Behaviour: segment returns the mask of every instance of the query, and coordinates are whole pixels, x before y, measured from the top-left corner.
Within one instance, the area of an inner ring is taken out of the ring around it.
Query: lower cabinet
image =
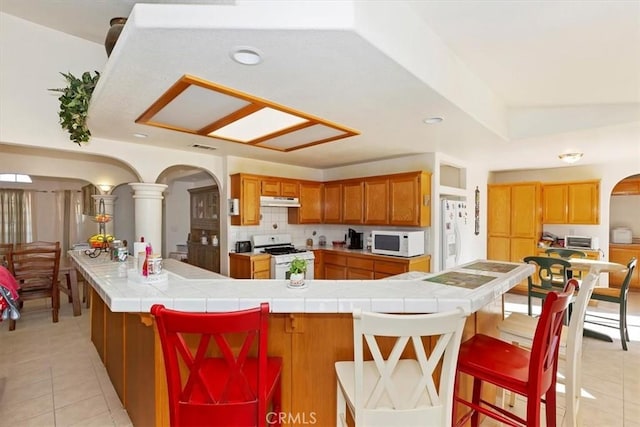
[[[270,279],[271,255],[267,254],[248,255],[244,254],[230,253],[230,277],[240,279]]]
[[[220,254],[218,246],[209,245],[193,242],[188,242],[188,251],[187,260],[189,264],[209,270],[218,273],[220,272]]]
[[[337,280],[343,279],[354,280],[368,280],[379,279],[411,271],[419,271],[430,272],[430,256],[426,255],[410,258],[398,258],[379,255],[342,252],[341,251],[323,250],[321,259],[322,265],[318,268],[318,258],[316,255],[316,272],[320,271],[324,274],[322,276],[316,275],[316,279]]]
[[[610,244],[609,249],[609,261],[618,263],[626,266],[633,257],[640,260],[640,244]],[[609,287],[620,287],[627,273],[626,270],[622,272],[609,273]],[[637,266],[632,275],[629,289],[632,291],[640,291],[640,272]]]

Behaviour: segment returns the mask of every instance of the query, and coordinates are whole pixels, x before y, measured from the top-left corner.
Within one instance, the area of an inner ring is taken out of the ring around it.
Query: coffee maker
[[[356,232],[356,231],[352,229],[348,229],[349,249],[363,249],[363,233],[359,232]]]

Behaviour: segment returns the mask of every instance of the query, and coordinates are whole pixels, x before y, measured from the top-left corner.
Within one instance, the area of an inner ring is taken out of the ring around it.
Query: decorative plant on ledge
[[[89,104],[91,97],[100,76],[99,72],[95,71],[95,76],[91,76],[91,72],[84,72],[81,78],[77,78],[70,73],[60,73],[66,78],[68,85],[64,88],[50,89],[48,90],[63,93],[59,98],[60,103],[60,109],[59,114],[61,127],[69,132],[71,140],[79,145],[84,142],[88,142],[91,135],[86,123]]]

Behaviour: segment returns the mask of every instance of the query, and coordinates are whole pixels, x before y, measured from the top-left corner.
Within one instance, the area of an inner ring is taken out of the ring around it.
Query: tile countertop
[[[234,310],[258,306],[260,302],[269,302],[272,313],[349,313],[357,307],[367,311],[405,313],[425,313],[451,310],[461,306],[468,313],[474,312],[504,293],[534,272],[534,267],[526,264],[484,261],[474,261],[440,273],[411,272],[379,280],[308,280],[306,289],[288,289],[286,280],[255,280],[233,279],[171,259],[164,259],[164,280],[146,283],[135,273],[133,256],[125,263],[110,261],[107,256],[90,258],[82,253],[70,251],[72,262],[105,302],[112,312],[149,312],[152,305],[158,303],[177,310],[197,312],[214,312]],[[473,289],[467,288],[464,283],[446,284],[442,274],[455,272],[460,277],[472,275],[480,279]],[[486,270],[500,270],[500,266],[513,269],[507,272],[491,271]],[[499,268],[485,268],[492,265]],[[477,276],[490,277],[485,279]]]

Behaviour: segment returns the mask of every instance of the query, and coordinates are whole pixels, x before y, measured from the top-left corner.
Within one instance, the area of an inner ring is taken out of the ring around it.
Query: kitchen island
[[[232,279],[173,260],[164,260],[167,273],[163,280],[145,283],[133,272],[133,259],[126,263],[111,262],[107,257],[92,259],[78,253],[71,253],[73,263],[91,286],[91,338],[130,417],[135,426],[169,426],[166,386],[162,354],[150,309],[153,304],[160,303],[169,308],[197,312],[227,311],[257,306],[261,302],[269,302],[271,310],[269,336],[269,354],[283,357],[282,388],[283,411],[299,423],[314,419],[317,425],[331,425],[335,423],[335,377],[333,367],[334,361],[353,359],[353,343],[351,311],[356,307],[371,311],[401,313],[423,313],[445,311],[461,307],[469,314],[463,339],[479,332],[495,334],[495,325],[502,317],[502,294],[534,272],[534,267],[525,264],[476,261],[439,273],[411,272],[381,280],[309,280],[307,288],[299,290],[288,289],[285,280],[246,280]]]

